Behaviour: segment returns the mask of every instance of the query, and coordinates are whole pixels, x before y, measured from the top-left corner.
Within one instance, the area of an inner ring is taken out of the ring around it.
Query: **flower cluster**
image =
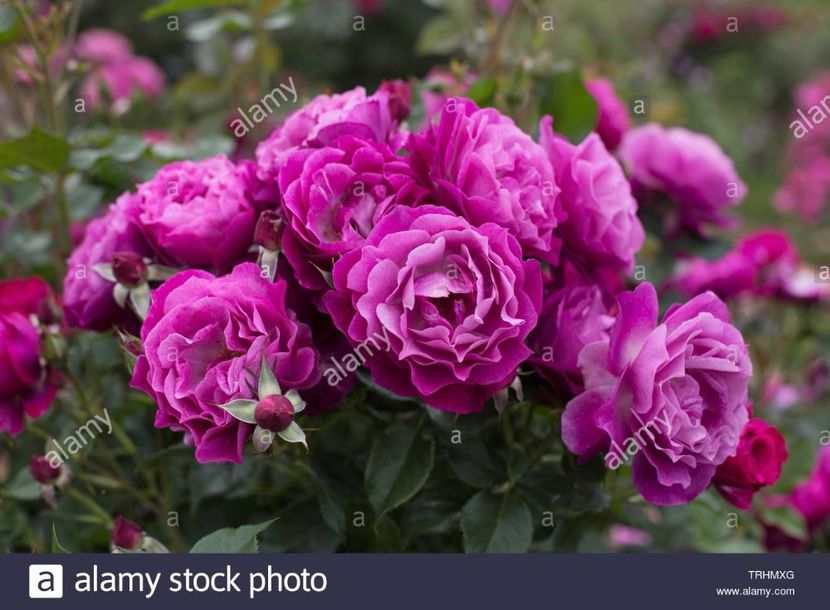
[[[543,117],[536,141],[506,115],[460,96],[433,97],[425,125],[410,133],[406,120],[412,103],[408,84],[387,81],[371,95],[362,88],[316,98],[284,119],[256,148],[255,160],[230,161],[224,157],[172,163],[119,199],[91,225],[68,262],[64,307],[69,325],[98,330],[115,325],[139,335],[141,344],[131,383],[158,403],[155,426],[183,432],[200,462],[243,460],[247,442],[261,452],[277,441],[307,443],[299,418],[331,409],[348,394],[362,365],[372,385],[450,413],[476,413],[489,404],[504,406],[510,387],[521,392],[520,374],[536,370],[549,395],[567,403],[562,418],[563,443],[583,460],[602,453],[609,469],[632,460],[634,484],[647,500],[660,504],[686,503],[702,492],[720,471],[719,485],[742,502],[773,477],[744,475],[742,469],[759,442],[749,427],[747,387],[752,370],[747,349],[723,302],[711,291],[671,307],[660,322],[656,289],[645,281],[630,292],[625,289],[645,238],[637,197],[647,205],[659,193],[672,202],[675,229],[727,224],[721,210],[738,202],[745,191],[728,158],[705,136],[654,125],[631,130],[628,116],[608,80],[590,84],[601,110],[596,132],[576,142],[555,131],[555,117]],[[632,180],[611,149],[618,145]]]

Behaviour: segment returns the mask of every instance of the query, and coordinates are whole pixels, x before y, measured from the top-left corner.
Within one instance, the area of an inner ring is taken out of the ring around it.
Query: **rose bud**
[[[136,550],[141,546],[144,539],[144,533],[140,526],[133,522],[119,515],[115,519],[112,532],[112,544],[123,549]]]
[[[289,427],[293,420],[294,416],[294,407],[290,400],[284,396],[280,395],[270,395],[261,399],[258,403],[255,409],[255,418],[258,425],[263,428],[275,432],[280,432]]]
[[[718,468],[713,479],[713,484],[725,499],[738,508],[745,510],[750,510],[754,494],[764,486],[772,485],[780,478],[782,464],[788,457],[785,439],[778,429],[761,419],[749,420],[742,432],[737,452],[734,456],[727,458]]]
[[[33,455],[30,461],[30,471],[33,478],[38,482],[44,485],[50,484],[57,480],[61,473],[61,468],[53,466],[50,461],[44,455]]]
[[[141,256],[133,252],[116,252],[113,256],[112,265],[113,274],[118,282],[123,285],[129,287],[139,286],[147,280],[148,272],[147,266]]]
[[[254,242],[266,249],[272,251],[276,251],[280,250],[284,225],[282,218],[275,211],[269,210],[265,210],[260,215],[254,233]]]
[[[404,81],[398,80],[389,81],[383,80],[378,91],[386,91],[389,95],[389,110],[394,120],[400,122],[407,118],[410,114],[412,103],[412,95],[411,86]]]

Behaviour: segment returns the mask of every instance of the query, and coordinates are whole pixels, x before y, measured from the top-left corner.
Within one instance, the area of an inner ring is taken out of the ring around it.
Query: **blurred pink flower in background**
[[[80,35],[73,51],[78,58],[93,64],[94,68],[81,83],[79,91],[81,96],[93,109],[100,108],[107,96],[112,104],[111,109],[115,114],[122,114],[129,109],[132,98],[137,94],[147,98],[154,98],[161,94],[165,88],[166,80],[163,72],[153,61],[145,57],[134,55],[129,40],[119,33],[105,29],[97,28],[86,31]]]
[[[101,28],[92,28],[80,34],[75,45],[75,54],[79,59],[97,64],[108,64],[129,59],[133,56],[132,46],[128,39],[115,31]]]
[[[681,262],[675,275],[668,285],[678,289],[687,296],[693,296],[709,289],[723,298],[729,298],[741,294],[752,294],[758,296],[811,301],[830,297],[830,284],[817,281],[815,269],[801,261],[801,257],[791,239],[785,232],[772,229],[762,229],[739,238],[733,249],[721,258],[716,260],[693,258]]]
[[[764,402],[776,408],[783,409],[787,409],[795,405],[799,402],[801,393],[798,387],[792,384],[786,383],[780,371],[776,371],[768,379],[764,385],[761,397]]]
[[[620,524],[615,524],[610,527],[609,532],[609,544],[613,550],[621,550],[625,548],[648,546],[652,541],[651,535],[640,529]]]
[[[105,94],[109,96],[112,102],[112,109],[117,114],[121,114],[129,108],[129,102],[134,95],[139,94],[149,98],[157,97],[164,90],[165,80],[163,72],[149,59],[138,57],[133,57],[126,61],[102,66],[87,77],[81,85],[80,94],[93,108],[101,107],[105,98]]]

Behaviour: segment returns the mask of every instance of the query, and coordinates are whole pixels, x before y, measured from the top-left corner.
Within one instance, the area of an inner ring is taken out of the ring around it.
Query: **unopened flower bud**
[[[113,255],[112,264],[112,271],[118,283],[128,287],[134,287],[143,284],[147,279],[148,271],[147,266],[140,255],[132,252],[118,252]]]
[[[255,416],[256,422],[260,427],[273,432],[280,432],[289,427],[293,420],[294,416],[294,407],[290,400],[284,396],[280,395],[269,395],[260,400],[255,409]]]
[[[30,461],[30,471],[33,478],[38,482],[45,485],[52,483],[58,479],[61,473],[60,466],[53,466],[48,458],[42,455],[33,455]]]
[[[116,546],[124,549],[135,550],[141,546],[144,539],[144,533],[140,526],[133,522],[119,515],[115,519],[112,532],[112,543]]]
[[[260,215],[255,229],[254,238],[254,242],[258,245],[268,250],[275,251],[280,250],[284,225],[282,218],[275,211],[269,210],[265,210]]]

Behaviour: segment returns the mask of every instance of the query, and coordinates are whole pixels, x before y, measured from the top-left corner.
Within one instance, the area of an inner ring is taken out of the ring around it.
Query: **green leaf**
[[[393,519],[386,515],[381,515],[377,520],[374,527],[376,545],[376,549],[381,552],[402,552],[402,542],[400,529]]]
[[[325,523],[334,531],[341,535],[345,531],[346,523],[346,517],[343,504],[343,501],[330,484],[322,479],[318,477],[318,489],[317,498],[320,512]]]
[[[9,4],[3,4],[0,8],[0,43],[6,43],[15,41],[19,28],[20,22],[17,10]]]
[[[594,129],[598,118],[598,107],[596,102],[587,90],[578,70],[572,69],[552,75],[541,83],[540,110],[540,115],[551,115],[553,119],[553,129],[557,133],[565,136],[574,142],[580,141]]]
[[[366,486],[370,502],[379,515],[399,506],[414,496],[425,483],[432,469],[434,457],[434,441],[430,438],[424,438],[421,434],[421,425],[414,426],[406,422],[398,422],[386,429],[375,441],[366,468]]]
[[[444,55],[449,54],[461,46],[463,41],[463,29],[455,18],[444,16],[438,16],[427,22],[422,29],[416,44],[416,52],[421,55]]]
[[[191,549],[190,553],[256,553],[258,549],[257,536],[269,527],[277,519],[274,519],[253,525],[247,525],[236,528],[222,528],[200,539]]]
[[[70,552],[67,549],[63,547],[59,541],[54,523],[52,525],[51,551],[51,552],[55,554],[66,554]]]
[[[41,491],[40,484],[33,479],[28,468],[21,468],[5,487],[0,488],[0,494],[8,498],[25,501],[38,499],[41,495]]]
[[[245,4],[245,0],[168,0],[168,1],[145,10],[142,14],[143,20],[152,20],[162,16],[170,15],[180,11],[190,10],[223,6],[236,6]]]
[[[487,491],[481,491],[470,499],[462,510],[461,523],[464,539],[465,552],[526,552],[532,542],[533,526],[531,512],[524,500],[512,493],[495,495]]]
[[[20,165],[26,165],[43,172],[49,172],[58,171],[66,166],[69,156],[69,145],[64,139],[50,135],[35,125],[28,135],[18,139],[0,142],[0,168],[14,167]]]
[[[807,538],[806,524],[804,518],[791,507],[787,506],[775,507],[764,506],[762,505],[760,509],[760,516],[763,522],[767,524],[776,526],[782,530],[788,535],[799,540],[803,540]]]
[[[486,488],[491,487],[504,480],[503,466],[500,470],[493,460],[493,452],[488,450],[484,444],[476,439],[450,446],[449,465],[457,477],[469,486],[476,488]]]

